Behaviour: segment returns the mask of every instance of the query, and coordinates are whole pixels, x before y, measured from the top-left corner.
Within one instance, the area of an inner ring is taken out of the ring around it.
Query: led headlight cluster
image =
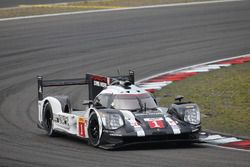
[[[191,108],[186,108],[185,110],[184,121],[189,122],[191,124],[195,125],[200,124],[200,112],[198,106]]]
[[[123,126],[124,124],[124,122],[122,118],[119,114],[111,113],[113,114],[106,114],[102,117],[102,121],[105,128],[107,129],[114,130],[119,128]]]

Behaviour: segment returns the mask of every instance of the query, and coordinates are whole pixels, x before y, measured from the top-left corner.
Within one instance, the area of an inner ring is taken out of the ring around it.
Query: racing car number
[[[82,137],[85,137],[85,119],[81,117],[79,118],[78,119],[78,135]]]
[[[151,129],[158,128],[165,128],[164,121],[163,123],[163,118],[145,118],[144,120],[148,122],[149,126]]]

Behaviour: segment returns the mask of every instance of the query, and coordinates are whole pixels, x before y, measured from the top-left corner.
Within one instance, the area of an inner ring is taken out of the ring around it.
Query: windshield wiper
[[[141,112],[142,111],[141,108],[139,108],[130,110],[132,112],[136,112],[140,111]]]
[[[151,108],[147,108],[147,110],[157,110],[157,108],[155,107]]]

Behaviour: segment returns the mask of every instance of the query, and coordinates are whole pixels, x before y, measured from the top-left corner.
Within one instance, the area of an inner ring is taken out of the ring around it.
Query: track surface
[[[14,7],[19,5],[36,4],[41,4],[60,3],[69,2],[73,2],[82,1],[80,0],[39,0],[41,1],[37,0],[0,0],[0,8],[9,7]],[[81,0],[83,1],[85,0]]]
[[[122,73],[130,69],[135,70],[137,79],[168,70],[199,63],[248,53],[250,49],[250,2],[234,2],[230,3],[147,9],[98,13],[52,17],[0,22],[0,128],[0,166],[104,166],[114,167],[121,166],[212,166],[216,167],[231,166],[249,166],[250,160],[250,153],[197,145],[189,147],[165,144],[130,147],[121,151],[107,151],[90,147],[80,140],[69,137],[48,138],[42,130],[36,128],[37,114],[36,92],[37,90],[35,76],[39,74],[45,75],[48,79],[57,78],[63,78],[80,77],[87,72],[93,72],[101,74],[116,74],[118,67]],[[70,93],[77,104],[84,98],[80,97],[85,94],[86,89],[67,87],[61,88],[49,89],[48,93],[57,94],[61,93],[65,94]]]

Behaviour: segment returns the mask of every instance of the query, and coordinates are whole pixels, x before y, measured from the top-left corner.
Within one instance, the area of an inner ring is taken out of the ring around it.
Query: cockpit
[[[148,110],[152,110],[157,108],[157,105],[155,99],[148,93],[144,93],[142,94],[101,94],[96,97],[94,101],[94,106],[97,108],[109,108],[121,110],[139,111]]]

